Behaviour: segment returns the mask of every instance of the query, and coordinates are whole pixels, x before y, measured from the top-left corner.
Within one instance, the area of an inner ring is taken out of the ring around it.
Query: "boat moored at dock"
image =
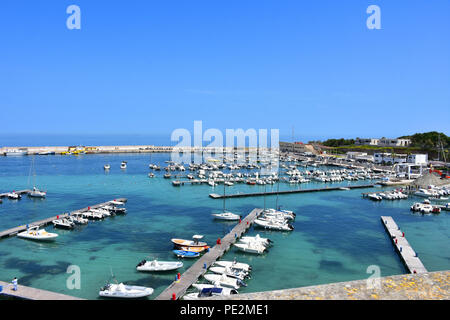
[[[44,241],[54,241],[57,236],[58,238],[58,234],[54,233],[50,233],[48,232],[44,229],[39,229],[39,226],[32,226],[28,228],[26,229],[28,230],[19,233],[18,232],[17,237],[31,240]]]

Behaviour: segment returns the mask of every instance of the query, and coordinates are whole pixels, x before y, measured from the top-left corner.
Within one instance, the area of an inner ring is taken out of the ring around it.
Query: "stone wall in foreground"
[[[450,271],[439,271],[419,274],[410,274],[391,276],[379,278],[379,287],[369,288],[367,279],[348,282],[344,282],[314,286],[281,290],[251,293],[245,294],[239,294],[226,297],[221,297],[207,298],[211,299],[242,300],[372,300],[376,299],[389,300],[450,300]]]

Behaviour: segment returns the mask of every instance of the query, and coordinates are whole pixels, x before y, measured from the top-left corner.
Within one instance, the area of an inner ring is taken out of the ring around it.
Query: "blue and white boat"
[[[200,256],[200,253],[196,252],[193,252],[181,250],[173,250],[174,254],[178,256],[178,257],[189,258],[195,258]]]

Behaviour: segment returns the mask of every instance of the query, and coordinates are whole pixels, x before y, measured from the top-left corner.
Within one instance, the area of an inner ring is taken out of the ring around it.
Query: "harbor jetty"
[[[410,273],[426,273],[427,271],[417,254],[410,245],[406,239],[404,232],[402,232],[395,222],[392,217],[388,216],[381,216],[381,220],[394,245],[394,246],[400,257],[403,262]]]
[[[14,299],[35,300],[84,300],[84,299],[67,295],[62,294],[40,289],[24,286],[19,284],[17,290],[12,290],[11,283],[0,281],[0,296],[5,296],[10,297]]]
[[[345,190],[350,189],[371,188],[375,186],[375,184],[367,184],[363,185],[344,186],[328,187],[323,188],[303,189],[290,190],[276,191],[265,192],[249,193],[243,193],[224,195],[213,193],[208,195],[214,199],[232,198],[247,197],[257,196],[280,195],[285,194],[302,193],[317,192],[328,191]]]
[[[155,300],[165,300],[178,299],[183,296],[188,288],[197,281],[199,277],[206,273],[208,268],[227,251],[228,251],[233,243],[246,232],[253,222],[261,213],[264,209],[255,208],[225,236],[212,248],[198,260],[187,270],[182,274],[179,280],[174,282],[158,296]]]
[[[77,210],[71,212],[49,217],[41,220],[29,223],[26,225],[23,225],[5,230],[0,232],[0,239],[5,238],[16,235],[20,232],[27,230],[27,225],[28,227],[37,226],[42,227],[52,223],[52,221],[59,218],[63,218],[76,213],[82,213],[88,211],[89,209],[93,209],[97,208],[102,207],[110,203],[110,201],[98,204],[81,209]],[[114,200],[125,203],[128,200],[125,198],[119,198]]]

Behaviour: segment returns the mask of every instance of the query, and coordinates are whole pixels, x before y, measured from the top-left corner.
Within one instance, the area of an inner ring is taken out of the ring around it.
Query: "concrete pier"
[[[54,220],[60,218],[66,217],[75,213],[84,212],[88,211],[90,207],[93,209],[107,205],[110,201],[98,204],[88,207],[70,212],[71,213],[64,213],[57,216],[52,216],[48,218],[33,222],[28,223],[29,227],[33,226],[37,226],[41,227],[45,226],[49,224]],[[20,232],[24,231],[28,228],[25,224],[17,227],[11,228],[0,232],[0,239],[16,235]],[[128,200],[124,198],[114,199],[117,201],[124,202],[124,203]]]
[[[85,300],[80,298],[66,295],[53,292],[45,290],[19,285],[17,291],[13,290],[11,283],[0,281],[0,285],[2,288],[0,295],[10,296],[10,297],[18,299],[35,300]]]
[[[381,216],[381,218],[383,225],[390,236],[396,250],[398,252],[401,259],[410,273],[423,273],[427,272],[426,268],[425,268],[417,254],[410,245],[406,239],[403,232],[400,229],[395,222],[392,217],[388,216]]]
[[[222,195],[213,193],[209,195],[211,198],[215,199],[232,198],[245,197],[260,196],[277,195],[298,193],[319,192],[323,191],[327,191],[346,190],[342,188],[352,189],[367,188],[372,188],[376,184],[369,184],[365,185],[344,186],[328,187],[323,188],[305,189],[286,190],[280,191],[262,192],[252,193],[245,193],[226,195]]]
[[[221,243],[217,244],[194,263],[191,267],[182,274],[180,279],[178,282],[174,282],[154,300],[171,300],[174,293],[177,300],[178,299],[183,296],[188,288],[197,281],[199,277],[206,273],[208,268],[227,251],[228,251],[233,243],[246,232],[253,222],[261,213],[263,209],[255,209],[249,214],[224,237],[221,239]],[[206,268],[204,267],[206,263]]]

